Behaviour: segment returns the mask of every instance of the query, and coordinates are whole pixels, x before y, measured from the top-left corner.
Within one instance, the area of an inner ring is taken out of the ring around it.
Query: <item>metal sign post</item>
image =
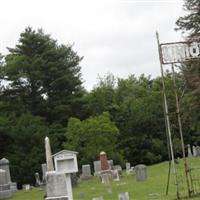
[[[166,94],[166,90],[164,81],[163,64],[171,64],[172,70],[172,75],[174,92],[176,104],[176,111],[178,122],[179,131],[181,143],[182,152],[183,156],[185,172],[187,189],[188,190],[188,194],[190,197],[193,191],[192,185],[192,181],[191,180],[189,181],[190,177],[190,170],[188,169],[188,165],[185,153],[185,146],[183,136],[182,126],[179,101],[177,90],[174,67],[174,63],[180,63],[188,61],[192,59],[199,59],[200,57],[200,43],[196,41],[181,42],[160,44],[159,41],[159,36],[157,32],[156,34],[160,61],[161,72],[163,85],[163,98],[165,106],[165,117],[167,121],[167,127],[169,138],[169,142],[171,150],[172,162],[173,169],[176,170],[176,168],[173,160],[174,160],[173,148],[171,138],[171,133],[168,112]],[[176,184],[178,185],[177,173],[174,170],[174,172],[176,179]],[[177,188],[177,198],[179,198],[178,190],[178,186]],[[190,182],[191,181],[191,185],[190,187]]]
[[[166,128],[168,135],[170,151],[171,155],[171,159],[173,171],[175,178],[176,189],[177,199],[180,199],[179,188],[177,173],[177,172],[174,159],[173,143],[172,142],[171,129],[169,117],[168,107],[166,94],[166,90],[164,78],[164,73],[162,63],[162,58],[160,46],[159,37],[158,33],[156,32],[157,41],[158,45],[159,56],[160,62],[161,75],[163,88],[163,93],[164,109],[164,114],[166,122]]]

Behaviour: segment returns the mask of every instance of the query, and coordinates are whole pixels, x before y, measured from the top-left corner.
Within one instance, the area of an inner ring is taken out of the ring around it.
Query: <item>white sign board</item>
[[[64,150],[57,153],[58,154],[53,155],[54,158],[55,168],[57,172],[69,174],[70,173],[74,173],[78,172],[77,156],[77,152],[70,151],[66,150]]]
[[[186,61],[197,58],[200,58],[200,42],[178,42],[176,43],[168,43],[160,44],[161,55],[162,63],[165,64],[178,63]]]

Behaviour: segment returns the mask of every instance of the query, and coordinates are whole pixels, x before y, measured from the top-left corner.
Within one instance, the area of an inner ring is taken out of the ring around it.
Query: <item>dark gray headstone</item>
[[[76,173],[69,174],[71,175],[71,180],[72,186],[73,188],[78,187],[79,181],[78,182],[78,177]]]
[[[81,192],[79,193],[80,199],[84,199],[85,197],[85,193],[83,192]]]
[[[145,181],[147,178],[147,169],[146,165],[140,164],[138,165],[136,165],[135,168],[136,177],[136,181]]]

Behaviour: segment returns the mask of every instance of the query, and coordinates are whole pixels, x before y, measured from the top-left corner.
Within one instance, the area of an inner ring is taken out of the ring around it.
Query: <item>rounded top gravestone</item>
[[[2,158],[0,161],[0,169],[2,169],[6,171],[6,175],[8,182],[11,182],[10,170],[9,165],[9,160],[5,159],[7,158]]]
[[[5,158],[2,158],[0,161],[0,165],[8,165],[9,164],[9,160]]]

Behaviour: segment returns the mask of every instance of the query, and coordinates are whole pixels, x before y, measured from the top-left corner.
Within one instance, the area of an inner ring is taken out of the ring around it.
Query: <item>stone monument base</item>
[[[0,199],[6,199],[11,197],[12,195],[12,194],[11,190],[2,190],[4,191],[0,191]]]
[[[93,178],[93,176],[92,175],[88,176],[83,176],[82,174],[81,179],[82,180],[88,180]]]
[[[70,199],[66,196],[61,196],[59,197],[48,197],[44,199],[46,200],[68,200]]]
[[[15,182],[11,182],[10,184],[10,188],[13,193],[17,191],[17,183]]]

